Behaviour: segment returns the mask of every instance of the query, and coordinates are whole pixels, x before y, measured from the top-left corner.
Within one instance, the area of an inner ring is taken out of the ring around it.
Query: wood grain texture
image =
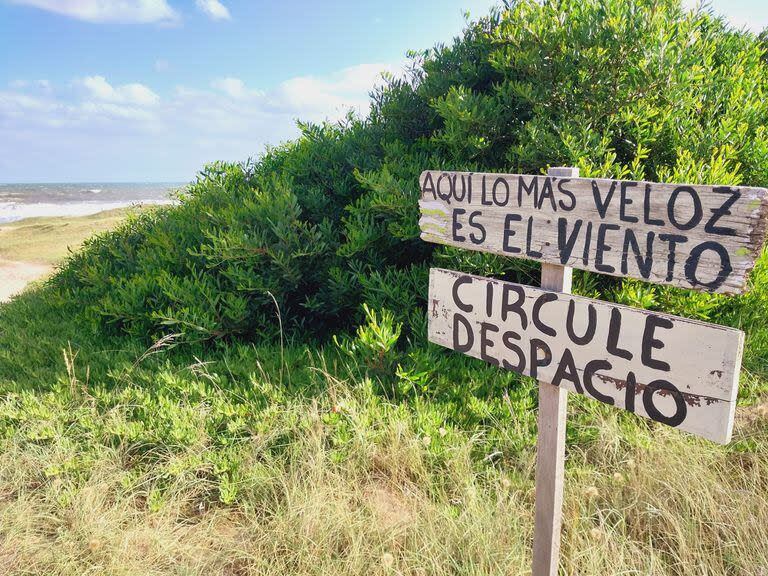
[[[532,576],[556,576],[558,570],[561,535],[565,448],[568,393],[567,389],[544,382],[539,382],[537,454],[535,489],[535,520],[532,559]],[[570,294],[572,281],[572,268],[550,264],[542,264],[541,283],[542,288]],[[571,168],[550,169],[549,175],[578,176],[578,169]]]
[[[420,178],[421,237],[426,241],[578,268],[618,276],[632,277],[650,282],[719,293],[743,293],[747,286],[747,277],[765,243],[768,194],[764,188],[689,185],[579,178],[560,175],[537,176],[425,171]]]
[[[532,570],[533,576],[556,576],[558,571],[562,517],[566,420],[567,410],[567,390],[547,383],[539,383],[539,394],[538,423],[534,532]]]
[[[429,301],[429,337],[430,341],[582,394],[721,443],[729,442],[732,427],[743,343],[743,332],[734,329],[576,296],[433,268],[430,272]]]

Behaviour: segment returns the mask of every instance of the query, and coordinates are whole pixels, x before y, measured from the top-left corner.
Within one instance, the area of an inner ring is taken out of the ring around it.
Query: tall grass
[[[417,176],[425,167],[535,173],[551,164],[578,165],[585,176],[758,185],[768,182],[765,40],[732,29],[705,11],[684,13],[678,0],[539,2],[518,1],[467,28],[453,43],[416,56],[407,80],[393,79],[373,95],[371,115],[338,125],[302,125],[302,137],[244,165],[215,163],[205,168],[178,207],[155,209],[87,242],[46,286],[0,307],[0,574],[308,575],[313,574],[526,574],[531,560],[537,386],[530,380],[428,344],[424,309],[428,267],[435,265],[532,284],[538,272],[531,263],[429,245],[418,239]],[[768,392],[768,255],[763,254],[752,274],[752,292],[730,299],[577,272],[577,293],[742,328],[748,334],[739,402],[739,427],[729,447],[716,446],[574,395],[569,414],[562,574],[765,575],[768,571],[768,424],[762,399]]]
[[[45,440],[33,441],[17,433],[0,443],[0,572],[4,574],[261,574],[525,574],[529,569],[533,513],[533,453],[529,450],[497,459],[484,439],[491,430],[472,432],[443,427],[435,439],[422,433],[418,411],[381,401],[369,379],[335,378],[321,365],[314,366],[326,389],[311,400],[295,398],[273,407],[272,425],[243,439],[236,447],[243,459],[233,480],[239,491],[232,505],[221,504],[222,484],[211,481],[214,464],[204,463],[211,439],[204,433],[184,447],[158,446],[144,452],[140,446],[102,441],[83,452],[76,428],[130,426],[135,417],[129,404],[99,410],[99,399],[82,390],[62,407],[77,420]],[[572,416],[589,409],[595,437],[571,446],[568,453],[562,571],[567,574],[756,575],[768,566],[768,423],[764,408],[747,409],[741,416],[733,446],[721,447],[669,430],[648,427],[589,404],[574,404]],[[188,425],[204,430],[212,413],[209,402],[202,400],[181,407]],[[28,426],[42,426],[57,400],[40,395],[37,408],[26,412]],[[337,415],[347,423],[345,435],[339,436]],[[489,453],[478,461],[477,450]]]

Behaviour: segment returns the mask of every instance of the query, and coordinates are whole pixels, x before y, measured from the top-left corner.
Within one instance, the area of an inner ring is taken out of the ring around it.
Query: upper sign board
[[[655,283],[720,293],[743,293],[747,286],[747,277],[762,249],[765,240],[768,193],[764,188],[667,184],[617,180],[455,172],[424,171],[420,177],[421,239],[447,245],[552,263],[618,276],[632,277]]]
[[[732,430],[744,336],[739,330],[552,291],[440,269],[431,269],[428,308],[430,341],[488,362],[591,397],[595,399],[718,442],[728,443]]]

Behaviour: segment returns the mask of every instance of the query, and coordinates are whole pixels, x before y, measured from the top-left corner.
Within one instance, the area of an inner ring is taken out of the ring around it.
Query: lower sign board
[[[429,341],[488,362],[588,396],[608,404],[721,443],[729,442],[732,430],[744,336],[739,330],[562,293],[440,269],[431,269],[429,289]]]

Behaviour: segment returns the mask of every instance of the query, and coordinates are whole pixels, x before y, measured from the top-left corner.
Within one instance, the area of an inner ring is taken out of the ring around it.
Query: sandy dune
[[[9,300],[15,295],[22,291],[29,282],[43,278],[52,272],[53,267],[48,265],[12,261],[0,259],[0,303]]]

